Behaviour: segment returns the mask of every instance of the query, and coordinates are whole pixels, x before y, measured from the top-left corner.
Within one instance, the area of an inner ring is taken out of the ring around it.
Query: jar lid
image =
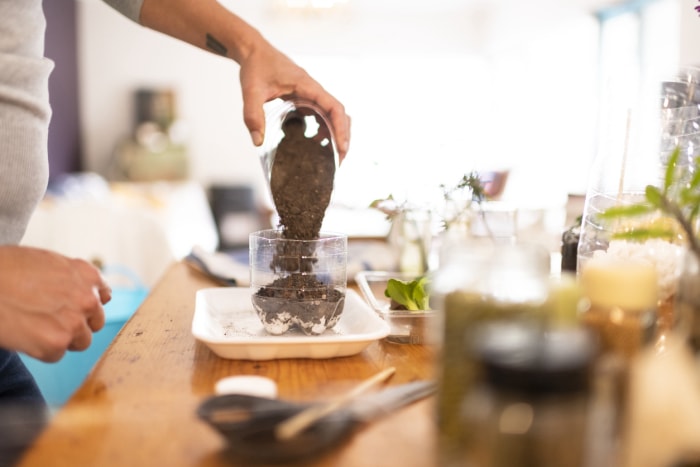
[[[581,327],[545,329],[532,325],[516,323],[490,323],[477,329],[474,341],[476,355],[483,367],[486,381],[496,388],[532,394],[545,394],[583,392],[588,389],[590,381],[590,373],[596,348],[595,338],[589,331]]]

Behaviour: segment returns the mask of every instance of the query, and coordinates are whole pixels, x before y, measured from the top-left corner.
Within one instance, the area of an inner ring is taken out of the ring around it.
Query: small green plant
[[[455,186],[440,185],[445,203],[445,208],[443,212],[442,226],[445,231],[458,225],[467,227],[476,208],[482,215],[481,204],[487,197],[487,195],[478,172],[474,171],[463,175]],[[403,281],[396,279],[390,279],[385,290],[385,296],[392,299],[392,309],[423,310],[429,310],[429,293],[427,289],[428,279],[423,276],[413,281]],[[384,213],[390,222],[402,217],[406,221],[405,214],[413,208],[408,202],[399,202],[390,194],[387,198],[374,200],[369,207],[377,209]],[[426,271],[428,255],[423,243],[419,243],[421,261]],[[409,217],[407,222],[417,222]],[[419,231],[416,225],[414,231]]]
[[[428,287],[429,281],[426,275],[411,281],[404,281],[392,278],[389,279],[384,294],[392,300],[392,309],[399,309],[396,304],[410,311],[429,310],[429,294]]]
[[[448,230],[452,227],[458,225],[468,225],[471,216],[474,210],[474,202],[481,208],[481,203],[487,198],[484,187],[478,172],[473,171],[462,176],[461,180],[453,187],[448,187],[444,184],[440,185],[447,209],[445,211],[442,223],[444,229]]]
[[[446,205],[450,205],[451,209],[446,212],[442,222],[443,228],[447,230],[451,226],[466,219],[473,209],[472,203],[479,204],[488,198],[478,172],[473,171],[463,175],[456,185],[449,187],[443,183],[439,187],[442,191],[443,197]],[[385,198],[373,200],[369,206],[384,213],[389,221],[393,221],[399,215],[414,208],[411,204],[406,201],[400,202],[391,194]]]
[[[700,242],[698,238],[698,217],[700,210],[700,157],[696,157],[691,165],[679,165],[680,149],[677,147],[670,156],[665,171],[663,184],[661,188],[651,185],[646,186],[644,201],[635,204],[614,206],[599,214],[601,220],[612,221],[622,219],[638,218],[660,213],[674,220],[686,239],[690,250],[700,259]],[[658,222],[621,230],[613,234],[613,238],[632,241],[642,242],[653,238],[671,240],[678,238],[678,228],[671,223]]]

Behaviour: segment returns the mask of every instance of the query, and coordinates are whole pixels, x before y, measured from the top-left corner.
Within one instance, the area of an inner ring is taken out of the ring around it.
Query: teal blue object
[[[23,354],[19,355],[36,380],[48,404],[52,407],[58,408],[65,403],[85,379],[95,364],[109,346],[124,325],[137,309],[146,297],[148,290],[138,279],[135,275],[126,270],[119,269],[119,273],[128,276],[132,284],[125,286],[112,286],[112,300],[105,305],[105,325],[101,330],[94,334],[90,347],[84,351],[76,352],[68,351],[61,360],[55,363],[46,363]]]

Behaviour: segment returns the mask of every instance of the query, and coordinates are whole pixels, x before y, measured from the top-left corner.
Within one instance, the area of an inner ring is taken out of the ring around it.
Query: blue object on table
[[[68,351],[61,360],[55,363],[46,363],[23,354],[19,355],[35,378],[49,406],[53,408],[57,408],[63,405],[84,380],[94,365],[111,343],[114,338],[144,300],[148,291],[136,274],[126,268],[118,266],[106,266],[103,273],[112,286],[112,299],[105,306],[105,326],[99,331],[93,334],[93,339],[89,348],[79,352]],[[114,285],[112,279],[116,277],[126,281],[126,285]]]

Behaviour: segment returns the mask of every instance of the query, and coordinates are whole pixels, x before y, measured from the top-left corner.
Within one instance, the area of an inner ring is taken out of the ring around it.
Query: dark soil
[[[332,146],[328,140],[324,147],[317,137],[306,138],[305,134],[306,126],[303,115],[291,113],[284,122],[283,129],[285,135],[278,145],[272,166],[270,184],[273,200],[279,216],[283,237],[292,240],[314,240],[319,238],[322,222],[332,194],[335,171],[335,161]],[[316,334],[335,325],[342,311],[345,294],[318,280],[314,274],[305,274],[313,271],[315,260],[309,258],[314,252],[295,242],[281,243],[270,266],[282,274],[269,286],[260,289],[253,298],[263,323],[285,320],[299,327],[307,334]],[[315,116],[319,127],[318,135],[329,135],[330,131],[319,116]],[[266,325],[266,330],[274,329]]]
[[[308,335],[319,334],[336,325],[341,315],[344,304],[344,293],[309,276],[294,274],[276,279],[270,286],[262,288],[252,297],[261,320],[268,331],[273,330],[277,333],[285,332],[294,325]],[[281,324],[286,325],[280,329]]]
[[[292,239],[306,240],[318,238],[324,216],[332,194],[335,169],[335,161],[331,143],[323,146],[313,138],[307,138],[304,134],[306,126],[302,116],[294,114],[289,117],[283,127],[285,135],[278,146],[272,167],[270,184],[273,200],[278,213],[285,238]],[[322,118],[316,117],[321,127],[325,127]],[[319,128],[319,133],[329,133]]]

